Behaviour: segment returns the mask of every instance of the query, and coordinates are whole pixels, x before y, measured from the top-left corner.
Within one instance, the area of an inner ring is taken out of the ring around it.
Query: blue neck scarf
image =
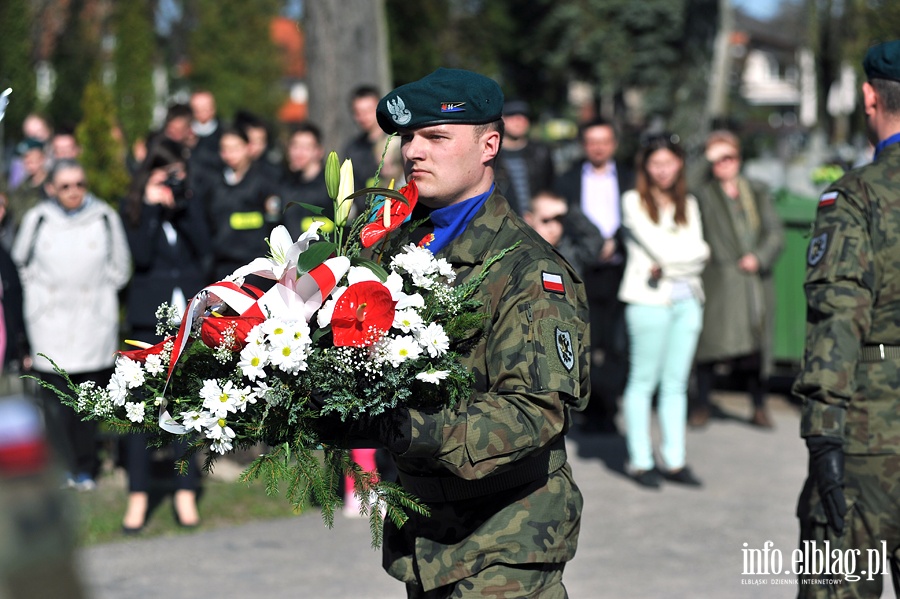
[[[874,154],[873,161],[877,159],[881,151],[885,149],[888,146],[900,142],[900,133],[897,133],[879,142],[876,146]]]
[[[435,255],[460,235],[494,190],[494,183],[485,193],[452,205],[433,210],[430,214],[430,218],[434,227],[431,239],[423,245]]]

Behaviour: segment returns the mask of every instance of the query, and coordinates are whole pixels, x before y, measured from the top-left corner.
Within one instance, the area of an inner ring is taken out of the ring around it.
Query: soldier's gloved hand
[[[844,484],[844,457],[841,440],[832,437],[817,436],[805,438],[810,458],[810,473],[814,478],[829,525],[839,535],[843,532],[847,505],[843,490]]]
[[[374,416],[364,415],[352,420],[342,421],[339,415],[333,411],[316,418],[315,426],[323,439],[333,440],[342,439],[348,442],[369,440],[378,442],[391,452],[399,454],[404,453],[410,446],[412,434],[412,422],[408,408],[395,408],[387,412]],[[322,393],[315,392],[311,394],[309,404],[319,411],[324,408],[326,396]]]

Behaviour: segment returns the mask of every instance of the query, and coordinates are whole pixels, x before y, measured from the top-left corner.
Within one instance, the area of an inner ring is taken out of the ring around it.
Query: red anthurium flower
[[[418,192],[415,181],[411,181],[398,191],[407,199],[408,204],[386,197],[385,203],[378,212],[374,221],[364,226],[360,234],[362,245],[366,248],[370,247],[382,239],[390,232],[398,228],[411,213],[416,204],[418,197]],[[388,203],[390,207],[389,214],[389,222],[385,225],[385,207]]]
[[[215,348],[221,345],[226,335],[233,335],[233,341],[229,349],[236,352],[246,346],[246,338],[252,328],[266,320],[260,316],[219,316],[217,317],[205,317],[201,326],[201,338],[204,344],[211,348]]]
[[[162,353],[165,344],[175,338],[171,336],[154,345],[148,345],[135,350],[123,351],[117,352],[122,356],[138,362],[144,362],[151,355],[156,355]]]
[[[349,286],[336,302],[331,322],[334,342],[334,346],[347,346],[362,347],[371,345],[378,341],[391,327],[394,319],[396,302],[393,300],[389,289],[378,281],[363,281]]]

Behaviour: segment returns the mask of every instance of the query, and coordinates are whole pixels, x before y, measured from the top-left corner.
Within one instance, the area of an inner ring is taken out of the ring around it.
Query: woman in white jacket
[[[629,474],[642,486],[658,488],[664,478],[678,483],[696,486],[701,484],[685,463],[685,439],[688,378],[702,324],[703,291],[700,276],[709,255],[709,249],[703,238],[697,201],[686,192],[683,151],[674,136],[666,134],[651,137],[646,140],[637,160],[636,189],[626,192],[622,198],[623,228],[626,234],[627,263],[618,296],[626,305],[626,320],[630,343],[630,371],[623,402],[629,460]],[[658,415],[661,433],[660,454],[665,467],[655,468],[650,430],[651,402],[658,387]]]
[[[85,172],[80,164],[72,160],[59,160],[54,167],[48,187],[51,197],[25,213],[11,254],[18,267],[23,286],[25,326],[32,353],[34,370],[45,380],[68,392],[64,380],[54,373],[50,362],[38,354],[46,355],[70,375],[75,384],[90,381],[104,387],[110,378],[119,346],[119,312],[118,293],[128,281],[131,269],[130,254],[121,220],[113,209],[87,191]],[[96,447],[96,422],[83,422],[74,411],[61,405],[55,395],[42,388],[42,397],[49,421],[65,436],[64,451],[70,474],[70,484],[85,491],[93,488],[98,466]]]

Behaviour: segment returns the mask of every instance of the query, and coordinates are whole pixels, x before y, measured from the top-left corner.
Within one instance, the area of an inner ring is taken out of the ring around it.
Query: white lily
[[[340,169],[340,180],[337,195],[335,201],[335,217],[334,222],[337,227],[342,227],[346,225],[353,202],[346,197],[350,195],[355,191],[352,164],[351,159],[346,159],[343,163]]]
[[[266,278],[276,280],[282,280],[286,274],[292,274],[296,277],[296,262],[300,254],[308,249],[310,243],[319,239],[317,231],[323,223],[314,221],[308,230],[299,236],[296,242],[293,241],[287,229],[282,225],[277,226],[270,235],[268,242],[270,249],[269,256],[257,258],[250,263],[234,271],[229,278],[233,280],[253,274]]]

